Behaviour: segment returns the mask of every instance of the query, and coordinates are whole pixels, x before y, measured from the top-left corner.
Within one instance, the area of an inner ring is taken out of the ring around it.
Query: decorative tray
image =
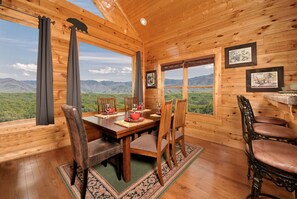
[[[131,118],[125,118],[124,121],[133,123],[142,122],[144,119],[144,117],[140,117],[139,119],[135,120],[134,120]]]

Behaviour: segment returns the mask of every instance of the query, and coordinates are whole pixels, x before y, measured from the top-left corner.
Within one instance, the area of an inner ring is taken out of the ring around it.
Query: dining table
[[[141,112],[141,116],[145,120],[137,122],[131,121],[129,122],[124,122],[127,117],[128,113],[126,113],[115,115],[108,115],[105,117],[99,117],[95,115],[93,116],[83,117],[84,124],[92,126],[100,130],[101,132],[118,140],[122,143],[123,151],[123,178],[125,182],[129,182],[131,179],[131,164],[130,160],[131,160],[130,148],[131,136],[137,133],[143,132],[154,128],[159,126],[160,120],[160,116],[156,115],[154,111],[150,110]],[[128,125],[120,125],[123,123],[127,123]],[[129,124],[131,122],[131,126]]]

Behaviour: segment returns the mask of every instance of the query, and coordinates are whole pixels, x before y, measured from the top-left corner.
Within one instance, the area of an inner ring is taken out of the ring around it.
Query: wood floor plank
[[[237,199],[243,199],[249,194],[251,182],[247,180],[247,161],[244,152],[240,150],[198,139],[186,137],[187,142],[204,147],[204,151],[200,155],[162,196],[161,198],[168,199],[198,198],[201,199],[228,199],[232,198]],[[0,165],[0,199],[66,199],[70,199],[71,197],[56,170],[57,166],[72,162],[71,151],[71,147],[65,147],[56,150],[24,158],[2,163]],[[278,187],[271,183],[264,180],[263,187],[263,191],[277,196],[283,199],[294,199],[293,195],[283,189]]]

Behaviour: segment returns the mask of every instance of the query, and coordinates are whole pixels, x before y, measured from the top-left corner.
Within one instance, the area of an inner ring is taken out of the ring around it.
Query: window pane
[[[81,84],[82,112],[97,112],[97,98],[100,97],[102,98],[107,97],[117,97],[117,109],[124,109],[124,97],[132,96],[132,58],[128,56],[123,55],[104,49],[94,46],[80,42],[80,68]]]
[[[164,72],[165,74],[165,86],[182,86],[183,84],[183,69],[181,68],[178,69],[170,70]]]
[[[104,18],[104,17],[97,7],[95,5],[92,0],[67,0],[70,2],[90,12],[102,18]],[[105,6],[110,6],[106,1]]]
[[[213,85],[214,77],[213,79],[214,69],[213,64],[208,64],[206,65],[196,66],[188,68],[188,86],[207,86],[207,88],[188,88],[188,112],[191,112],[203,114],[208,114],[212,115],[213,113]]]
[[[212,115],[213,113],[213,89],[211,88],[192,88],[188,89],[188,112],[198,113],[203,114],[208,114]]]
[[[33,28],[2,20],[0,20],[0,73],[0,116],[0,122],[31,118],[35,118],[36,108],[36,79],[37,65],[38,37],[38,29]]]

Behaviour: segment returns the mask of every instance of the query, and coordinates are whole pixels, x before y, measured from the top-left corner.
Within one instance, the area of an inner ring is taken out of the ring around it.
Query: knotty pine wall
[[[0,162],[46,151],[65,146],[70,144],[68,134],[67,128],[61,108],[62,104],[66,103],[66,87],[67,71],[68,53],[70,33],[69,28],[70,24],[65,21],[68,17],[76,18],[87,24],[89,35],[78,32],[78,40],[101,47],[116,51],[125,55],[134,56],[136,51],[142,51],[143,45],[141,41],[136,34],[117,26],[90,13],[66,1],[46,0],[2,0],[2,6],[0,6],[0,19],[6,20],[17,23],[36,28],[38,27],[38,20],[35,16],[41,15],[42,16],[50,17],[52,21],[51,30],[51,35],[53,62],[53,79],[55,124],[47,126],[35,126],[35,119],[16,121],[4,123],[0,123]],[[98,132],[88,127],[93,133],[89,133],[89,139],[93,139],[94,137],[98,137]]]
[[[266,101],[263,96],[268,93],[246,93],[246,69],[265,68],[277,66],[284,66],[285,76],[285,86],[293,82],[297,82],[297,2],[291,0],[267,1],[263,0],[257,1],[240,0],[236,1],[228,0],[226,1],[208,1],[200,4],[196,1],[188,1],[186,6],[183,1],[174,2],[176,8],[186,8],[186,10],[181,10],[171,17],[169,22],[161,24],[163,20],[160,17],[157,22],[160,28],[153,33],[150,29],[146,32],[152,36],[144,36],[145,56],[145,66],[147,71],[154,70],[158,70],[158,89],[146,89],[146,100],[147,106],[155,107],[157,103],[161,101],[160,97],[162,93],[161,76],[160,64],[172,61],[180,60],[191,57],[207,55],[213,51],[217,51],[220,58],[215,67],[220,73],[217,77],[218,91],[215,93],[217,102],[215,116],[205,116],[188,113],[186,120],[187,125],[186,130],[187,135],[222,144],[238,148],[243,148],[243,143],[241,133],[240,114],[237,105],[236,95],[243,95],[250,99],[256,115],[266,115],[284,118],[291,121],[290,126],[296,126],[296,120],[292,122],[292,118],[288,114],[284,114]],[[231,46],[248,43],[257,41],[257,66],[243,67],[224,69],[224,48]],[[167,9],[165,13],[171,13]]]

